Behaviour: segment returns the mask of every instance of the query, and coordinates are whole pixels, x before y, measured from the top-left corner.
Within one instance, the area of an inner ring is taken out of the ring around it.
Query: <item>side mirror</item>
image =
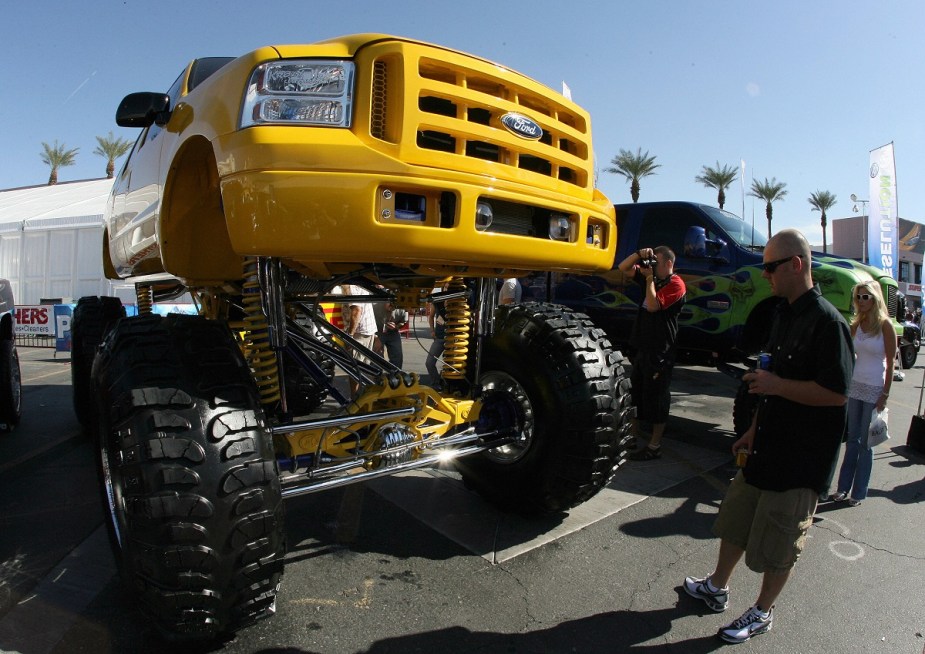
[[[140,92],[127,95],[120,104],[116,113],[116,124],[122,127],[134,127],[143,128],[155,123],[162,125],[169,121],[170,99],[168,95],[161,93]]]
[[[698,226],[690,226],[686,232],[684,242],[684,254],[686,257],[719,259],[725,262],[728,261],[728,254],[727,243],[721,239],[707,239],[705,227]]]
[[[684,240],[684,257],[704,258],[707,256],[706,247],[706,233],[704,228],[699,226],[692,226],[687,229]]]
[[[707,252],[710,257],[719,257],[723,256],[722,253],[726,247],[727,243],[721,239],[714,239],[716,240],[706,239]]]

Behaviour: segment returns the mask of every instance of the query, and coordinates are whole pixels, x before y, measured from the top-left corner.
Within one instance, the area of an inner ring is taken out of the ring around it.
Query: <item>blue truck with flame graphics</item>
[[[575,275],[555,273],[526,280],[527,291],[534,296],[543,294],[553,301],[586,313],[604,330],[615,344],[625,344],[643,291],[617,268],[617,264],[638,248],[668,245],[676,253],[675,272],[683,277],[687,286],[687,301],[679,319],[679,358],[685,361],[712,365],[740,361],[759,350],[767,342],[776,298],[771,295],[769,283],[762,278],[762,253],[768,238],[733,214],[715,207],[691,202],[673,201],[615,205],[619,233],[618,250],[612,271],[599,275]],[[813,278],[825,296],[849,321],[852,312],[851,291],[856,282],[871,279],[878,281],[892,317],[896,318],[901,300],[896,281],[877,270],[854,260],[813,252]],[[919,344],[918,334],[897,325],[904,368],[910,368],[915,362]]]

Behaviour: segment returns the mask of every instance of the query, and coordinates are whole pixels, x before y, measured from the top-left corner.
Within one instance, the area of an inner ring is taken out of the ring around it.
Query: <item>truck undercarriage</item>
[[[622,356],[586,317],[560,306],[538,303],[496,307],[494,278],[420,278],[383,275],[371,279],[371,270],[321,281],[299,276],[276,259],[251,259],[245,266],[252,274],[219,289],[192,289],[201,315],[156,315],[149,309],[157,297],[151,284],[138,284],[139,316],[127,317],[116,298],[83,298],[73,318],[75,406],[86,429],[100,437],[101,479],[110,515],[112,545],[122,556],[123,578],[134,579],[142,601],[165,634],[202,638],[242,626],[272,612],[284,551],[282,500],[422,467],[453,465],[467,485],[502,508],[530,514],[563,511],[593,496],[608,482],[623,459],[632,407]],[[444,302],[447,308],[447,337],[441,391],[359,343],[325,317],[322,303],[382,302],[388,300],[414,311],[427,302]],[[347,282],[367,288],[369,295],[337,296],[330,291]],[[361,391],[352,398],[334,371],[357,382]],[[192,577],[203,583],[199,591],[180,590]]]

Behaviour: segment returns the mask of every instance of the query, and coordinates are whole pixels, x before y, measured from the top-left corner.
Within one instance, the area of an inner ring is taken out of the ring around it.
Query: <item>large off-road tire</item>
[[[118,320],[126,315],[120,299],[115,297],[99,297],[92,296],[80,298],[73,312],[71,323],[71,373],[74,411],[85,434],[92,435],[95,431],[95,402],[91,386],[91,371],[94,359],[102,341]]]
[[[530,303],[499,307],[495,316],[495,333],[484,349],[480,380],[495,415],[508,414],[520,423],[520,441],[464,458],[457,463],[466,484],[504,509],[530,514],[561,512],[590,498],[607,484],[623,461],[632,411],[630,384],[623,371],[624,356],[613,351],[609,340],[586,316],[557,305]],[[511,410],[498,411],[506,399]]]
[[[759,399],[758,395],[749,393],[749,385],[745,382],[741,382],[738,389],[734,400],[733,411],[733,425],[734,431],[737,437],[741,437],[750,426],[758,406]]]
[[[98,457],[108,527],[120,573],[127,588],[165,637],[178,640],[207,640],[226,634],[272,614],[283,568],[284,532],[281,487],[271,439],[250,370],[226,325],[193,315],[148,316],[119,322],[96,358],[92,374],[100,405]]]
[[[22,390],[21,383],[21,374],[18,353],[13,340],[1,340],[0,345],[0,432],[10,432],[19,424],[21,417]]]

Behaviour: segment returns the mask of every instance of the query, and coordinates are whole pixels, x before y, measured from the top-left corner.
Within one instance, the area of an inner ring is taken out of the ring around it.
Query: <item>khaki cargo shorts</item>
[[[713,529],[717,536],[744,550],[746,565],[755,572],[778,574],[789,571],[801,554],[818,500],[818,493],[810,489],[802,488],[779,492],[762,490],[746,483],[741,470],[732,482],[723,501]]]
[[[362,335],[356,335],[352,337],[361,345],[373,351],[376,339],[375,335],[364,336]],[[353,358],[363,363],[370,363],[369,358],[357,350],[353,350],[352,353]]]

